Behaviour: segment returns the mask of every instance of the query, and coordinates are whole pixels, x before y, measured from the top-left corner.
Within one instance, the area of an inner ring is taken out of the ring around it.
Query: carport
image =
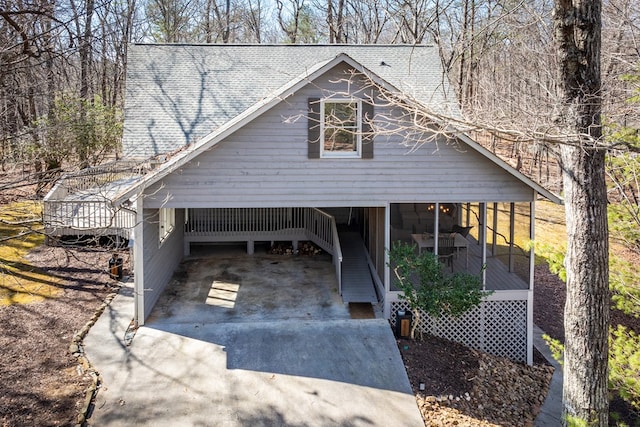
[[[145,326],[139,328],[129,346],[123,340],[133,314],[132,286],[128,285],[96,323],[85,340],[86,352],[103,379],[90,425],[128,426],[137,425],[305,426],[310,425],[362,426],[423,425],[396,343],[386,319],[351,319],[336,290],[336,281],[329,255],[306,257],[279,256],[259,253],[247,255],[244,247],[214,246],[194,254],[183,262],[162,295]]]

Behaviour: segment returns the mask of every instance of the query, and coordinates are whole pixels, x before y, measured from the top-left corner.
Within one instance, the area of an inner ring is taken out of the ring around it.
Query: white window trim
[[[320,158],[362,158],[362,102],[360,99],[352,98],[327,98],[320,101],[320,144]],[[356,124],[357,122],[356,138],[357,150],[352,152],[341,152],[325,151],[324,148],[325,137],[324,139],[325,127],[325,103],[339,103],[356,104],[357,111]]]
[[[164,242],[175,229],[175,208],[160,208],[158,216],[159,218],[159,245],[161,246]]]

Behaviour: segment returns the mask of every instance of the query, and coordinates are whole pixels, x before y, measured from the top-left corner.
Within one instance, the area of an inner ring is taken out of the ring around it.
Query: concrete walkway
[[[555,370],[550,384],[547,397],[535,421],[535,426],[540,427],[551,426],[555,427],[561,425],[562,403],[562,394],[563,382],[562,367],[553,357],[548,345],[542,337],[544,333],[541,329],[534,325],[534,346],[553,366]]]
[[[166,318],[156,324],[152,322],[139,329],[128,347],[125,343],[125,334],[133,315],[133,286],[128,282],[90,331],[84,342],[88,358],[101,375],[102,386],[97,395],[95,408],[89,420],[89,426],[305,426],[424,426],[391,330],[385,320],[353,320],[349,319],[298,321],[275,320],[205,324],[196,321],[172,323]]]

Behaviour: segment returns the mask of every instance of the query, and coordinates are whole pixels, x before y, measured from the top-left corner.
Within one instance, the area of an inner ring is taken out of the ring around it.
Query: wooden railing
[[[188,209],[185,231],[186,235],[191,236],[224,235],[231,235],[241,233],[283,233],[305,228],[305,213],[303,208],[202,208],[198,209]]]
[[[333,261],[336,273],[336,277],[338,281],[338,287],[340,295],[342,295],[342,262],[343,258],[339,240],[337,228],[334,217],[318,209],[314,208],[310,210],[313,219],[307,224],[307,231],[311,234],[311,240],[333,255]],[[311,228],[308,227],[311,223]]]
[[[62,200],[70,195],[93,188],[98,188],[120,179],[135,176],[142,175],[148,171],[149,167],[147,164],[133,161],[119,161],[86,169],[76,172],[64,174],[58,182],[47,196],[44,201],[54,200]]]
[[[200,208],[196,209],[188,209],[187,218],[185,225],[185,237],[199,240],[209,238],[217,240],[244,238],[248,240],[264,239],[291,238],[298,236],[309,240],[332,255],[340,292],[342,284],[342,256],[335,219],[330,215],[318,209],[312,208]]]
[[[130,161],[119,161],[108,164],[98,166],[67,174],[60,179],[44,199],[43,208],[43,222],[46,232],[57,236],[66,235],[81,235],[85,234],[100,235],[112,234],[127,238],[135,225],[136,215],[133,211],[124,207],[117,208],[112,205],[110,193],[118,188],[117,184],[121,186],[128,184],[136,177],[146,173],[149,168],[149,164]]]
[[[96,230],[104,234],[116,234],[126,237],[135,225],[136,217],[135,212],[124,208],[115,209],[109,201],[50,201],[43,204],[43,222],[47,232],[57,235],[80,235],[85,233],[89,230]]]

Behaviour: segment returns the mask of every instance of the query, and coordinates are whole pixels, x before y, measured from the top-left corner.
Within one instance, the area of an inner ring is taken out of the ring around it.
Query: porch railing
[[[185,236],[219,236],[258,233],[277,235],[290,233],[297,230],[304,230],[307,221],[306,214],[302,208],[201,208],[199,209],[188,209],[185,231]]]
[[[116,235],[127,238],[130,231],[135,226],[136,216],[135,212],[124,208],[115,209],[108,200],[102,201],[84,201],[80,202],[58,201],[49,200],[43,204],[43,222],[46,234],[57,235],[78,235],[89,234]]]
[[[340,291],[342,284],[342,254],[335,219],[330,215],[316,208],[198,208],[188,210],[185,226],[185,237],[187,241],[201,241],[249,240],[308,239],[333,256],[333,261]]]
[[[149,164],[131,161],[119,161],[111,163],[97,166],[72,173],[64,174],[45,198],[45,201],[59,201],[73,194],[95,188],[99,188],[117,180],[134,176],[144,175],[150,169]]]
[[[114,207],[111,201],[114,192],[121,190],[150,169],[150,164],[130,161],[118,161],[67,174],[60,178],[44,199],[43,208],[43,222],[46,234],[59,236],[68,235],[115,235],[127,238],[135,225],[136,215],[134,211],[125,207]]]

